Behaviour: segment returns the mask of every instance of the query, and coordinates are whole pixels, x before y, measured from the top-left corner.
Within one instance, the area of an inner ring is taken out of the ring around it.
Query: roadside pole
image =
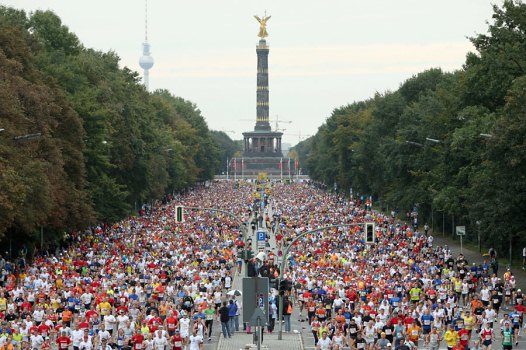
[[[460,254],[463,254],[463,237],[466,233],[466,229],[465,226],[456,226],[455,229],[457,235],[459,236],[460,240]]]

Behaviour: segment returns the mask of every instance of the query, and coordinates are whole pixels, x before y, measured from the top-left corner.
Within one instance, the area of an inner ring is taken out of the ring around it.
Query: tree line
[[[195,184],[212,178],[218,171],[221,157],[227,158],[235,151],[222,149],[223,145],[230,143],[224,133],[212,133],[196,105],[162,89],[149,94],[143,86],[137,73],[125,67],[119,68],[119,58],[115,52],[102,52],[84,47],[54,13],[49,11],[37,11],[28,15],[23,11],[0,6],[0,126],[0,237],[13,239],[18,243],[39,242],[41,229],[46,241],[52,241],[70,230],[80,230],[96,223],[110,223],[128,215],[140,205],[160,198],[169,193],[175,193]]]
[[[465,225],[468,237],[476,241],[479,233],[485,247],[494,246],[507,254],[511,249],[516,257],[526,242],[526,105],[526,5],[521,1],[506,0],[501,6],[494,5],[492,19],[488,24],[488,32],[469,38],[477,51],[468,53],[463,68],[453,72],[445,72],[437,68],[424,71],[403,82],[397,90],[380,93],[365,101],[357,102],[335,109],[314,136],[296,146],[295,151],[311,177],[339,190],[370,195],[384,208],[396,208],[401,213],[417,207],[420,220],[431,220],[431,214],[446,217],[446,231],[457,225]]]

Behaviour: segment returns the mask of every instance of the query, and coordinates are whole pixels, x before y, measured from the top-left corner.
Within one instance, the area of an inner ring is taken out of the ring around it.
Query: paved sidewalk
[[[277,332],[279,325],[277,324],[274,333],[269,333],[265,332],[263,338],[262,349],[275,349],[298,350],[302,350],[304,349],[302,337],[300,333],[283,333],[282,340],[278,340],[278,332]],[[254,344],[254,334],[248,334],[245,332],[234,332],[232,338],[225,338],[220,334],[216,350],[245,350],[249,346]],[[235,276],[233,283],[233,289],[237,289],[242,290],[242,279],[245,275],[245,263],[240,274]],[[268,247],[266,252],[271,251],[277,253],[275,249],[276,244],[274,234],[271,232],[269,241],[270,245],[270,251]],[[256,242],[257,242],[256,232],[249,229],[248,236],[252,238],[254,250],[257,254]],[[240,320],[240,328],[243,321],[241,315]]]
[[[287,334],[283,334],[282,340],[278,340],[278,334],[275,332],[270,334],[265,333],[263,337],[262,349],[303,350],[303,345],[301,335],[292,333]],[[221,336],[217,349],[218,350],[237,350],[241,349],[245,350],[247,345],[252,345],[253,341],[253,335],[244,333],[235,333],[232,338],[228,338],[226,339]]]

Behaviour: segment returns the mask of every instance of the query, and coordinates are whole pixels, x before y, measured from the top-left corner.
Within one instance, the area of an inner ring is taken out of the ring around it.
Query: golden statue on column
[[[266,12],[264,17],[263,15],[263,19],[256,15],[254,16],[256,20],[260,23],[260,28],[258,36],[263,39],[268,36],[268,33],[266,29],[266,25],[267,21],[272,17],[270,16],[266,16]]]

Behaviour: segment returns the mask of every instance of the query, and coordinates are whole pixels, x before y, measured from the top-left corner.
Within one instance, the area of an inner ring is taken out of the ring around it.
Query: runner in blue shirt
[[[516,310],[508,315],[512,323],[512,327],[514,336],[514,338],[517,346],[518,337],[518,335],[520,328],[521,320],[521,314]]]
[[[423,315],[421,316],[422,332],[424,336],[425,347],[428,347],[429,343],[429,334],[431,333],[431,329],[434,318],[432,315],[431,316],[428,308],[427,310],[425,310]]]

